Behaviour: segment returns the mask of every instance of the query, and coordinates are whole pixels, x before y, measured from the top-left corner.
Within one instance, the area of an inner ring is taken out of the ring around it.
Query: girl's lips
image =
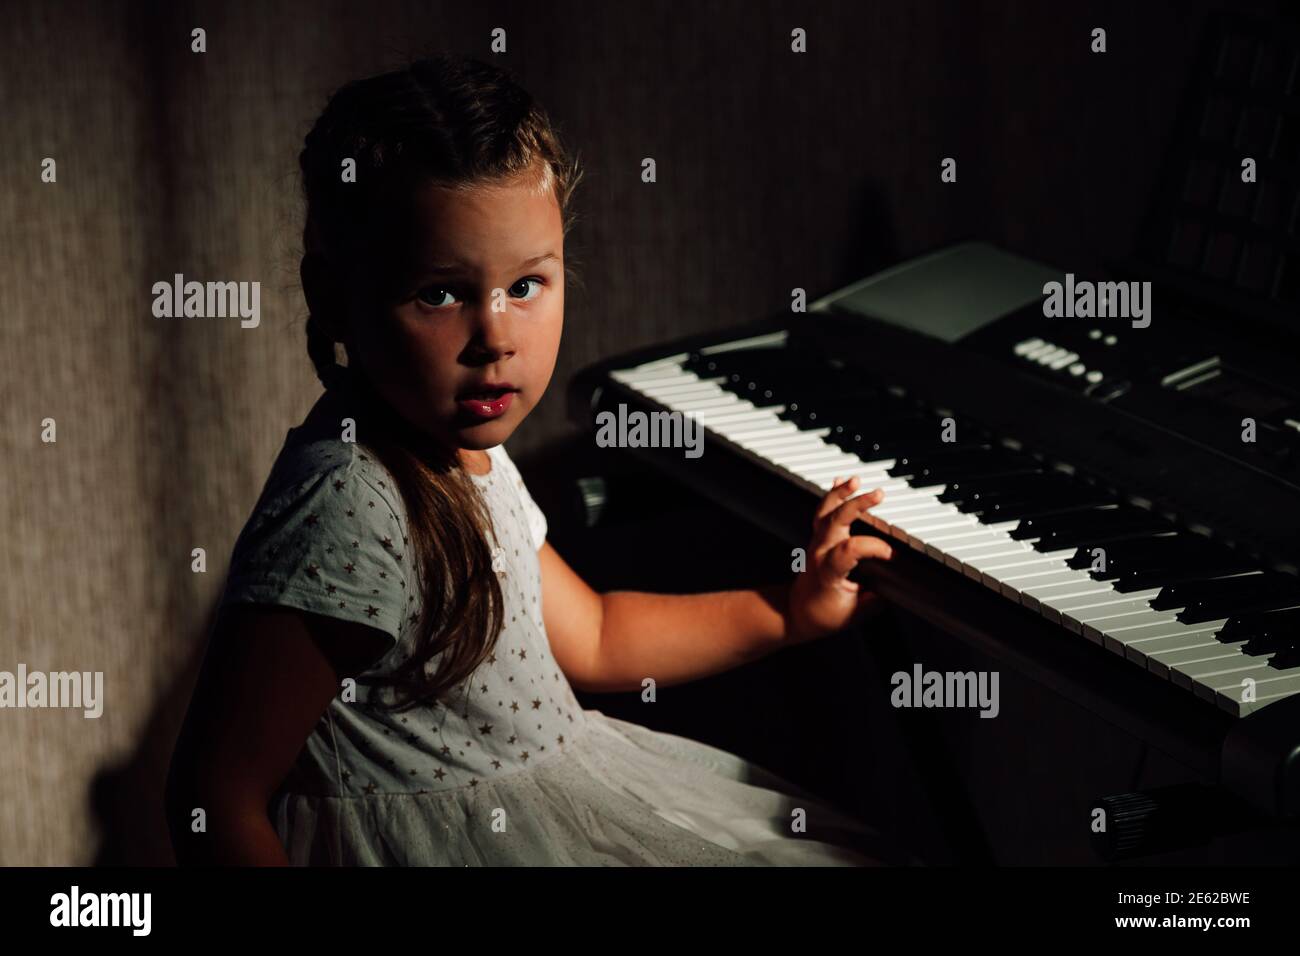
[[[461,398],[457,400],[457,405],[463,411],[474,418],[485,421],[497,418],[504,414],[509,408],[512,402],[514,392],[508,391],[495,398]]]

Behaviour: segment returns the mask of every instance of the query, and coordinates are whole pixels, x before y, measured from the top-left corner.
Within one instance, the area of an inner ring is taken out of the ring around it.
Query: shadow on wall
[[[89,807],[100,841],[92,866],[174,866],[175,860],[164,812],[163,794],[173,750],[194,689],[216,617],[215,603],[208,613],[201,639],[192,642],[193,651],[185,667],[175,675],[166,693],[158,700],[130,759],[102,770],[93,778],[89,790]]]

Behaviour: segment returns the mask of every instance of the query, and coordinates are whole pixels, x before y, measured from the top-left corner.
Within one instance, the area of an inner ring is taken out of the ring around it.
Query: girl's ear
[[[300,277],[309,312],[323,331],[330,335],[334,341],[343,341],[345,328],[343,305],[345,298],[338,271],[333,269],[324,257],[316,253],[309,253],[303,256],[300,266]]]

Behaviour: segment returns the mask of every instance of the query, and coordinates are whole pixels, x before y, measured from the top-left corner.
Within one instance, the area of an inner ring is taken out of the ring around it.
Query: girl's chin
[[[459,416],[453,428],[460,447],[484,449],[500,444],[513,432],[515,424],[512,415],[508,414],[497,418],[479,421],[467,420]]]

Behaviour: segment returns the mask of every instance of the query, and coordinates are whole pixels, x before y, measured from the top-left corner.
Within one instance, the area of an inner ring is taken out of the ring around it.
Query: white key
[[[1204,632],[1200,637],[1203,642],[1194,645],[1158,650],[1148,650],[1147,655],[1147,669],[1158,675],[1173,679],[1173,672],[1181,667],[1206,662],[1233,660],[1252,660],[1256,659],[1243,654],[1241,649],[1244,642],[1229,644],[1221,642],[1214,638],[1214,632]]]
[[[696,380],[692,382],[685,382],[648,385],[639,389],[644,395],[666,403],[673,400],[686,400],[708,396],[717,396],[733,395],[715,382]]]
[[[1234,655],[1226,655],[1206,660],[1172,665],[1169,669],[1170,681],[1176,685],[1195,692],[1206,686],[1206,682],[1216,678],[1230,677],[1229,684],[1244,677],[1250,677],[1257,680],[1277,671],[1268,667],[1269,657],[1245,655],[1239,652]]]
[[[1037,575],[1059,571],[1064,567],[1064,560],[1073,553],[1073,548],[1053,553],[1044,553],[1032,550],[1021,557],[1013,557],[1004,561],[981,562],[977,564],[981,574],[981,582],[991,589],[1001,593],[1003,582],[1014,578],[1027,578],[1034,583],[1043,583]]]
[[[1082,607],[1065,612],[1071,621],[1081,626],[1093,625],[1099,631],[1107,630],[1107,622],[1120,617],[1128,618],[1136,614],[1144,614],[1152,611],[1149,605],[1149,598],[1129,601],[1119,601],[1114,603]],[[1176,608],[1163,612],[1152,612],[1158,614],[1177,613]]]
[[[910,489],[906,481],[889,474],[887,469],[881,469],[866,465],[852,465],[845,469],[831,474],[819,469],[805,470],[805,476],[815,481],[832,480],[836,477],[842,477],[846,480],[851,477],[858,477],[861,488],[868,490],[877,487],[888,488],[901,492]]]
[[[961,549],[973,547],[987,547],[1001,542],[1002,537],[983,526],[976,525],[970,528],[954,529],[949,533],[943,532],[926,537],[927,552],[933,557],[957,568],[962,567],[956,553]]]
[[[1251,706],[1261,698],[1274,695],[1289,696],[1300,677],[1300,668],[1280,669],[1266,664],[1263,669],[1211,678],[1197,684],[1193,689],[1197,696],[1233,713],[1250,712]],[[1248,692],[1247,688],[1256,701],[1244,700]],[[1246,683],[1248,677],[1251,683]]]
[[[1106,619],[1103,627],[1081,622],[1081,634],[1089,640],[1107,646],[1113,641],[1114,645],[1111,649],[1118,653],[1123,653],[1122,635],[1129,629],[1156,624],[1178,623],[1175,616],[1176,612],[1171,610],[1158,610],[1148,609],[1119,617]]]
[[[1159,591],[1141,592],[1142,596],[1136,597],[1132,594],[1123,594],[1110,590],[1043,598],[1040,610],[1045,616],[1076,634],[1080,634],[1083,620],[1093,621],[1110,615],[1135,612],[1147,608],[1149,600]]]
[[[1255,701],[1242,701],[1239,694],[1228,693],[1226,689],[1221,690],[1215,699],[1221,708],[1236,716],[1243,716],[1269,704],[1293,695],[1300,692],[1300,675],[1288,677],[1269,685],[1272,689],[1269,693],[1258,695]]]
[[[1085,575],[1081,578],[1077,578],[1062,583],[1024,588],[1021,594],[1021,604],[1036,611],[1058,624],[1061,617],[1049,601],[1081,596],[1095,596],[1107,594],[1110,589],[1102,582],[1098,582]]]
[[[991,558],[999,558],[1011,556],[1017,552],[999,550],[970,553],[959,551],[950,551],[951,556],[960,561],[962,570],[965,575],[977,581],[982,580],[982,571],[979,564]]]
[[[985,547],[1004,544],[1006,540],[1004,536],[977,522],[968,530],[953,531],[949,534],[939,534],[934,536],[929,540],[930,544],[943,549],[945,553],[973,547]]]
[[[977,521],[971,516],[954,511],[949,513],[937,512],[918,512],[902,514],[887,519],[890,523],[909,531],[919,533],[954,527],[967,527],[976,525]]]
[[[723,424],[741,424],[759,420],[764,413],[741,405],[737,405],[725,409],[707,410],[688,413],[697,420],[716,431],[720,431]]]
[[[882,507],[886,501],[892,501],[893,497],[908,491],[906,483],[891,479],[886,476],[884,481],[879,481],[880,475],[870,475],[864,476],[858,473],[859,480],[859,493],[868,493],[878,489],[885,491],[885,498],[881,503]],[[852,477],[856,474],[850,471],[844,473],[845,479]],[[829,487],[830,480],[824,476],[817,481],[827,481]]]
[[[901,518],[942,517],[947,517],[949,513],[936,506],[934,502],[909,496],[903,492],[899,492],[896,497],[892,496],[872,510],[879,516],[888,519],[895,517]]]
[[[684,401],[673,401],[672,410],[683,412],[697,413],[704,411],[709,411],[736,406],[740,406],[750,409],[758,409],[752,403],[743,400],[732,394],[728,394]]]
[[[1224,625],[1224,621],[1190,625],[1175,621],[1133,628],[1126,631],[1113,633],[1106,643],[1131,661],[1146,668],[1147,653],[1170,648],[1170,642],[1179,641],[1185,646],[1199,643],[1207,633],[1211,637]]]
[[[931,522],[917,524],[899,519],[894,519],[890,526],[905,539],[910,546],[917,550],[925,551],[927,538],[937,530],[961,526],[953,522],[936,524]]]
[[[641,390],[645,387],[657,384],[677,384],[687,382],[698,382],[702,380],[695,373],[686,371],[678,367],[664,366],[656,369],[635,369],[611,372],[611,376],[614,380]]]
[[[1014,558],[1015,554],[1008,551],[1001,551],[1003,553],[983,555],[976,557],[962,557],[962,573],[973,581],[984,584],[984,573],[979,566],[989,558],[995,558],[1004,561],[1009,558]]]
[[[748,436],[752,438],[765,438],[798,433],[800,431],[793,422],[781,420],[759,420],[742,426],[731,426],[718,430],[724,437],[731,438],[738,436]]]
[[[784,434],[768,438],[748,438],[742,443],[748,448],[756,452],[773,451],[784,449],[792,449],[807,447],[818,447],[823,443],[820,438],[814,434],[802,432],[797,432],[793,434]]]
[[[1069,584],[1074,585],[1078,583],[1079,572],[1066,568],[1046,569],[1027,574],[1018,574],[1001,580],[1001,588],[1003,595],[1036,610],[1037,604],[1028,592],[1033,589],[1060,584]]]
[[[1132,602],[1147,602],[1158,594],[1161,589],[1155,588],[1133,592],[1123,592],[1115,591],[1112,587],[1110,594],[1102,596],[1089,594],[1073,598],[1062,598],[1059,602],[1055,600],[1051,602],[1054,608],[1059,611],[1082,610],[1094,607]]]
[[[768,457],[773,462],[792,471],[803,473],[819,471],[837,467],[843,468],[854,467],[860,463],[860,459],[844,453],[836,447],[824,443],[821,449],[810,449],[792,453],[773,454]]]
[[[819,473],[818,479],[840,475],[860,475],[864,481],[869,477],[873,481],[888,481],[903,488],[907,482],[888,473],[893,464],[877,462],[865,462],[856,455],[849,455],[853,460],[844,466],[844,471],[836,472]],[[810,468],[809,472],[823,472],[825,468]]]
[[[1060,579],[1060,583],[1075,583],[1080,573],[1068,567],[1065,556],[1042,555],[1044,559],[1041,565],[1030,568],[1019,568],[1007,569],[1006,573],[999,576],[1003,581],[1009,583],[1020,582],[1023,587],[1032,587],[1046,583],[1058,583],[1041,580],[1048,575],[1068,575]]]
[[[888,484],[877,485],[874,475],[864,475],[851,470],[844,472],[837,472],[835,476],[820,475],[812,478],[804,477],[809,481],[828,492],[834,486],[833,478],[842,475],[846,480],[855,476],[859,478],[859,487],[861,491],[870,491],[878,487],[886,491],[887,498],[892,491],[900,490],[895,486]]]
[[[967,559],[975,559],[1027,552],[1033,550],[1024,542],[1008,538],[1004,535],[996,535],[996,540],[992,541],[987,545],[963,544],[946,550]]]
[[[909,486],[901,489],[891,498],[890,507],[919,502],[925,502],[935,509],[951,507],[937,500],[937,495],[928,492],[915,490]]]
[[[1285,688],[1285,682],[1300,676],[1300,668],[1276,668],[1270,663],[1273,655],[1269,656],[1268,661],[1262,656],[1251,656],[1242,654],[1242,658],[1263,665],[1246,671],[1230,672],[1203,679],[1197,688],[1197,695],[1212,700],[1221,693],[1240,702],[1248,689],[1244,682],[1247,677],[1253,682],[1248,690],[1256,696],[1272,693]]]
[[[677,414],[686,415],[703,422],[715,431],[722,431],[722,424],[737,415],[744,415],[751,419],[767,418],[767,408],[756,408],[748,402],[728,402],[723,405],[717,405],[711,408],[676,408]]]
[[[980,571],[982,575],[1008,575],[1032,570],[1055,569],[1059,566],[1039,552],[1031,548],[1026,550],[1009,554],[1001,554],[985,557],[968,559],[966,564]]]
[[[1168,662],[1165,656],[1171,653],[1219,643],[1216,629],[1201,630],[1175,633],[1143,641],[1138,647],[1130,646],[1125,648],[1125,656],[1163,678],[1168,679]]]
[[[920,531],[929,528],[936,530],[948,527],[966,527],[970,522],[956,520],[960,517],[946,513],[924,503],[916,503],[914,507],[896,506],[885,512],[883,503],[872,511],[893,526]]]
[[[855,473],[862,475],[870,475],[876,481],[887,481],[900,483],[900,487],[906,486],[905,480],[888,474],[888,469],[879,468],[873,463],[867,463],[863,462],[855,456],[850,456],[851,460],[847,464],[837,465],[825,464],[801,466],[800,471],[810,480],[818,481],[824,478]]]

